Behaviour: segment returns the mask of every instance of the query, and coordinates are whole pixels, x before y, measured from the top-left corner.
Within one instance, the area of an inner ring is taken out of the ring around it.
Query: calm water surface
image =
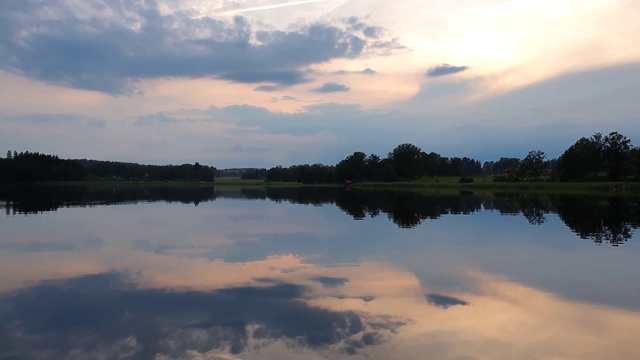
[[[0,252],[0,358],[24,359],[557,359],[640,359],[640,240],[635,232],[640,223],[639,197],[466,193],[445,195],[387,191],[364,192],[333,188],[258,188],[246,189],[215,187],[66,187],[0,187]]]

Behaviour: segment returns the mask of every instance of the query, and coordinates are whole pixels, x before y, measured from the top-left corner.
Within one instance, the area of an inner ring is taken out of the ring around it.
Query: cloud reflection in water
[[[378,344],[402,324],[369,319],[353,311],[335,311],[308,304],[304,301],[311,291],[307,286],[287,283],[258,286],[240,286],[208,291],[140,288],[137,283],[138,276],[120,272],[109,272],[41,283],[15,292],[0,300],[0,318],[5,325],[2,330],[3,348],[0,355],[8,357],[14,356],[56,358],[73,357],[95,357],[101,354],[106,357],[152,359],[159,355],[180,358],[191,351],[205,353],[214,350],[222,353],[237,354],[258,349],[283,339],[289,346],[354,355],[363,347]]]

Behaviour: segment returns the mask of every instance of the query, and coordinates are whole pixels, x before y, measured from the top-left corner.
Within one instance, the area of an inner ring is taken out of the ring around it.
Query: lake
[[[576,359],[640,359],[640,240],[636,232],[640,222],[639,196],[433,191],[427,194],[386,190],[369,191],[323,187],[124,186],[28,186],[0,187],[0,230],[0,358],[23,359]]]

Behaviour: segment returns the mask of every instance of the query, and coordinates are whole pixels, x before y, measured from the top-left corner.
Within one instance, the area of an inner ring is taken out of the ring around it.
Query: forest
[[[98,181],[102,180],[115,181],[203,181],[210,182],[214,181],[216,167],[201,165],[197,162],[193,164],[171,165],[144,165],[133,163],[110,161],[87,160],[85,159],[77,160],[61,159],[57,156],[25,151],[27,152],[8,151],[6,158],[0,160],[0,182],[8,183],[54,181]]]

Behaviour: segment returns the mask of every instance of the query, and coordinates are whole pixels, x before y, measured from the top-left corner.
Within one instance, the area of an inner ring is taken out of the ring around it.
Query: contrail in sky
[[[279,8],[299,5],[311,3],[324,2],[328,0],[301,0],[299,1],[288,1],[288,2],[272,4],[260,6],[246,8],[234,10],[226,11],[222,13],[226,15],[231,14],[263,10],[267,10]]]

